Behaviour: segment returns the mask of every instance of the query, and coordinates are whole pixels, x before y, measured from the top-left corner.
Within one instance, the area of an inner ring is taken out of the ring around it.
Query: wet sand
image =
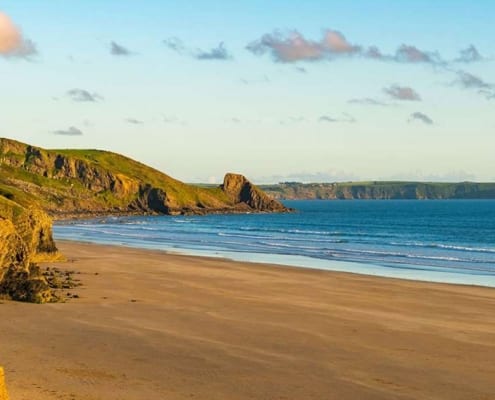
[[[64,242],[58,246],[71,261],[58,266],[79,271],[84,286],[71,291],[81,297],[62,304],[36,305],[0,301],[0,365],[4,366],[11,400],[62,399],[72,400],[183,399],[215,400],[362,399],[495,399],[495,289],[419,282],[175,255],[160,252]]]

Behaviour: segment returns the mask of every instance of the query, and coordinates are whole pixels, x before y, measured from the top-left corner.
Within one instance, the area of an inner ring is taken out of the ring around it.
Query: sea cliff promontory
[[[207,188],[185,184],[157,170],[119,154],[97,150],[47,150],[12,140],[0,138],[0,295],[16,300],[42,303],[52,301],[54,297],[49,285],[35,263],[56,258],[58,254],[52,235],[52,219],[78,218],[105,215],[126,215],[137,214],[162,215],[263,212],[288,212],[287,208],[264,193],[243,176],[230,173],[226,175],[222,186]]]

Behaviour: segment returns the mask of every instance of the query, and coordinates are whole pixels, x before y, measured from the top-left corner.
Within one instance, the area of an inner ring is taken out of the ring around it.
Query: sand
[[[11,400],[61,399],[74,400],[180,399],[221,400],[254,399],[258,400],[319,399],[495,399],[495,289],[418,282],[357,275],[235,262],[227,260],[172,255],[161,252],[62,242],[58,246],[71,261],[60,266],[79,271],[84,286],[73,291],[81,297],[62,304],[36,305],[2,301],[0,305],[0,365],[4,366]]]

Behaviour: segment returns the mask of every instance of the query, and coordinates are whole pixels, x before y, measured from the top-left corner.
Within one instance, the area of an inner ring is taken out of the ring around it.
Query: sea
[[[312,200],[308,201],[284,201],[285,205],[296,210],[293,214],[249,214],[186,216],[149,216],[115,217],[55,223],[53,236],[57,239],[126,246],[147,249],[157,249],[175,253],[226,258],[235,260],[309,268],[415,280],[495,287],[495,200],[367,200],[329,201]]]

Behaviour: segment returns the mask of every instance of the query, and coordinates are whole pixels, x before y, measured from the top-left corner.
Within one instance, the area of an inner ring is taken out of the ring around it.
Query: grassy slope
[[[24,212],[24,208],[21,205],[10,200],[8,198],[2,197],[1,186],[0,189],[0,218],[6,219],[12,221],[13,221],[20,215]]]
[[[116,153],[97,150],[52,150],[52,152],[83,160],[99,166],[114,173],[119,173],[136,180],[146,182],[155,187],[163,189],[172,196],[181,204],[195,204],[200,202],[207,206],[220,206],[219,202],[225,203],[229,203],[228,199],[222,191],[218,188],[202,188],[198,186],[188,185],[142,163]]]
[[[38,161],[33,157],[26,156],[28,145],[7,139],[0,139],[8,147],[8,151],[0,146],[0,157],[5,157],[19,162],[21,166],[10,166],[0,162],[0,194],[17,202],[29,203],[34,202],[47,209],[53,209],[58,206],[64,207],[70,202],[89,209],[96,207],[122,209],[138,197],[137,192],[131,193],[126,197],[118,196],[110,191],[103,191],[95,192],[90,190],[78,179],[71,178],[57,179],[46,177],[38,172],[29,171],[29,167]],[[130,182],[135,182],[137,186],[146,184],[164,191],[177,207],[196,207],[221,208],[231,206],[231,202],[220,188],[203,188],[183,183],[159,171],[124,156],[115,153],[97,150],[49,150],[39,149],[42,158],[46,159],[62,155],[74,160],[82,160],[89,165],[122,177]],[[52,165],[49,172],[55,172]]]

